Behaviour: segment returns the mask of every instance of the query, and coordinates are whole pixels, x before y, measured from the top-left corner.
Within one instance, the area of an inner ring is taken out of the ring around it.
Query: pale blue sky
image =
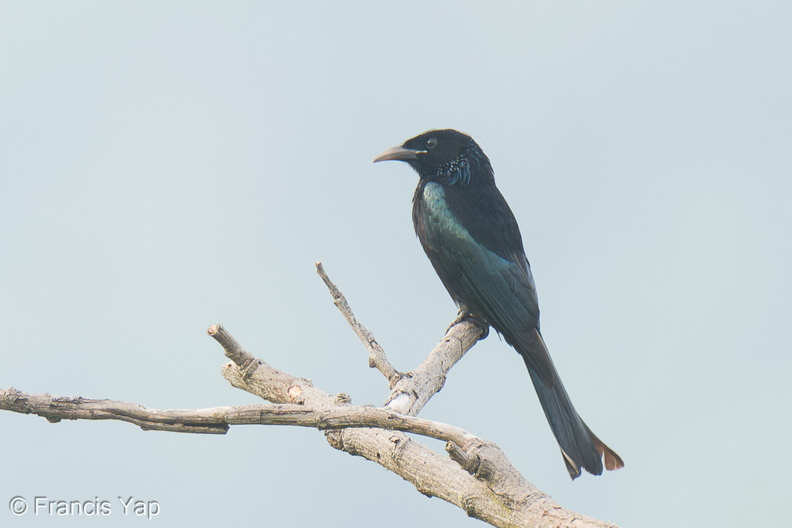
[[[375,5],[369,2],[86,2],[50,3],[0,2],[0,321],[0,388],[131,401],[155,408],[192,408],[257,402],[221,379],[222,351],[204,332],[211,323],[223,323],[253,354],[330,392],[348,392],[356,403],[382,404],[388,392],[381,375],[367,368],[366,353],[335,309],[312,264],[319,259],[400,370],[413,369],[441,335],[456,312],[411,231],[410,200],[418,177],[404,164],[370,164],[375,154],[429,128],[453,127],[472,134],[492,160],[498,183],[520,223],[540,295],[543,333],[575,405],[594,431],[625,458],[625,470],[570,482],[519,355],[493,335],[469,352],[421,416],[455,424],[500,445],[524,476],[569,508],[628,527],[781,525],[788,520],[792,399],[790,393],[792,189],[791,6],[785,2],[404,2]],[[107,422],[48,423],[39,417],[0,413],[3,477],[0,481],[0,525],[77,526],[84,518],[13,517],[6,506],[12,497],[116,501],[119,495],[160,502],[159,522],[232,523],[237,526],[484,526],[437,499],[427,500],[404,481],[373,464],[331,449],[319,431],[239,426],[220,437],[143,432],[128,424]],[[106,526],[131,523],[116,504]]]

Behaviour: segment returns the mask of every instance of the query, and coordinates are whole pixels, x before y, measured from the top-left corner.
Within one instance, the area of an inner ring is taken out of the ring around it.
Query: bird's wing
[[[446,288],[457,302],[468,306],[473,312],[482,317],[500,333],[521,353],[543,379],[550,381],[550,373],[553,369],[549,355],[543,346],[536,346],[539,323],[539,311],[537,295],[529,264],[524,255],[519,229],[512,213],[502,196],[494,187],[481,193],[459,193],[452,187],[445,187],[442,194],[436,185],[425,192],[421,189],[416,193],[417,207],[414,211],[416,231],[427,255]]]
[[[457,261],[459,269],[459,282],[466,292],[465,297],[475,299],[475,304],[482,310],[489,321],[498,330],[506,333],[533,330],[538,325],[539,311],[533,280],[527,265],[503,258],[474,241],[467,243],[447,245],[448,252],[453,254],[453,260]]]
[[[528,261],[525,256],[519,228],[512,212],[505,200],[495,186],[489,186],[477,192],[451,186],[445,189],[444,196],[449,212],[461,229],[436,235],[447,239],[443,243],[451,254],[449,260],[457,261],[457,270],[465,288],[473,299],[479,300],[482,309],[488,312],[494,326],[501,332],[510,329],[515,331],[532,329],[539,326],[539,310],[536,289]]]
[[[545,382],[552,386],[554,368],[552,361],[539,335],[538,325],[539,311],[532,277],[526,260],[519,263],[501,257],[477,242],[467,235],[467,239],[459,236],[444,238],[444,242],[424,248],[439,277],[455,300],[466,305],[477,315],[483,318],[510,343]]]

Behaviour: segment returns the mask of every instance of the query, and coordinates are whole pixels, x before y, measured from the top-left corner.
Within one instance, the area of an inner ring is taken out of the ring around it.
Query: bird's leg
[[[453,320],[446,330],[447,331],[453,326],[460,323],[469,317],[474,317],[466,305],[460,305],[456,318]]]
[[[487,337],[489,330],[489,325],[487,322],[473,314],[465,304],[459,306],[457,316],[446,329],[446,333],[454,326],[466,320],[472,320],[480,327],[484,329],[480,339]]]

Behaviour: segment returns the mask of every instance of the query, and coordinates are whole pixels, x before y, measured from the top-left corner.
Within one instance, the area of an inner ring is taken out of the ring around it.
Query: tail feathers
[[[600,457],[604,458],[605,469],[611,471],[619,469],[624,467],[624,463],[620,456],[603,442],[583,423],[586,430],[594,443]]]
[[[581,419],[575,410],[559,378],[552,386],[545,383],[533,369],[529,369],[534,385],[546,417],[560,447],[568,472],[573,480],[582,474],[582,468],[595,475],[601,475],[603,471],[602,456],[606,449],[610,451],[590,430]]]
[[[601,475],[603,471],[603,457],[605,470],[615,470],[624,466],[622,459],[590,430],[582,420],[574,408],[552,363],[539,333],[536,331],[530,347],[521,346],[517,347],[524,359],[548,422],[560,446],[565,463],[571,478],[574,479],[581,475],[583,469],[594,475]],[[545,356],[549,362],[551,369],[539,373],[536,369],[536,355]],[[520,345],[527,345],[526,341],[521,339]],[[534,358],[527,358],[530,353]]]

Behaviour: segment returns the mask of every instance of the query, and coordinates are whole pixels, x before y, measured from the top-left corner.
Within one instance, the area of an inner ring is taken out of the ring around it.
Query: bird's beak
[[[372,162],[377,162],[389,160],[397,160],[404,161],[417,159],[417,154],[424,152],[419,150],[409,149],[402,146],[397,146],[388,149],[378,155]]]

